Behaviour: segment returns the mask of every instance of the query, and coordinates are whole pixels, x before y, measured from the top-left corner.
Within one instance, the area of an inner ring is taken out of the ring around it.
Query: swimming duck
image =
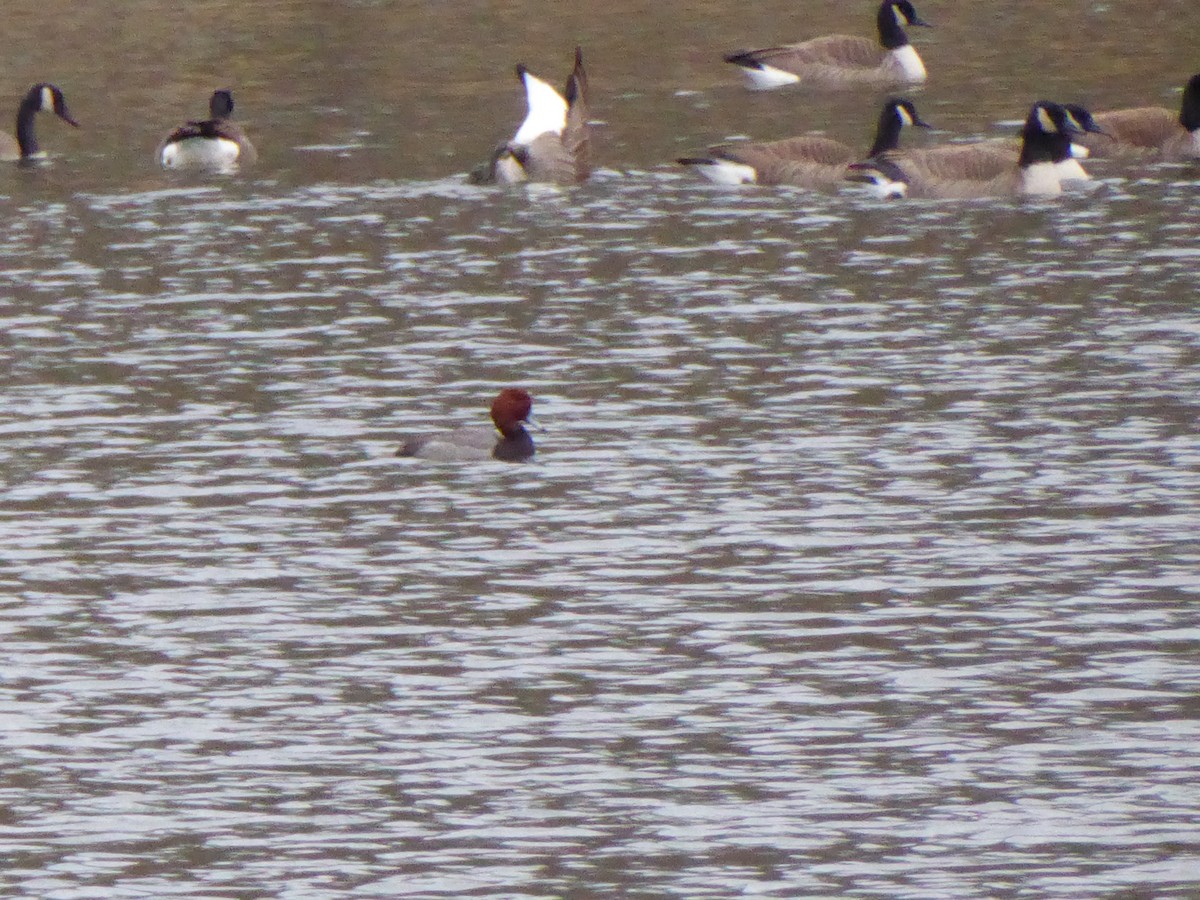
[[[528,422],[532,407],[532,398],[525,390],[517,388],[505,388],[498,393],[491,406],[491,417],[496,430],[479,427],[466,427],[452,431],[408,438],[395,455],[403,457],[417,457],[442,461],[464,461],[492,459],[510,462],[526,460],[533,456],[535,451],[533,440],[523,425]]]

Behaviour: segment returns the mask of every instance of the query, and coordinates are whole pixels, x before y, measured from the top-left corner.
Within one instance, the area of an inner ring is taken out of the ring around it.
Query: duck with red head
[[[532,399],[529,393],[520,388],[505,388],[494,398],[490,414],[496,430],[473,426],[450,431],[406,439],[396,456],[422,458],[443,461],[468,461],[494,459],[508,462],[523,461],[533,456],[535,451],[532,439],[525,427],[531,413]]]

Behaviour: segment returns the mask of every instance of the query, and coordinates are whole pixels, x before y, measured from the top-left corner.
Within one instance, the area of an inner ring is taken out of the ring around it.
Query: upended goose
[[[1148,156],[1169,161],[1200,159],[1200,74],[1196,74],[1185,84],[1179,113],[1163,107],[1147,107],[1117,110],[1097,113],[1094,118],[1107,137],[1086,137],[1080,141],[1094,156]]]
[[[845,179],[848,165],[863,158],[850,146],[834,140],[817,136],[801,136],[776,141],[735,143],[713,146],[705,155],[679,158],[676,162],[697,172],[713,183],[728,185],[752,184],[767,185],[787,185],[818,189],[835,187]],[[873,144],[868,152],[868,158],[897,149],[904,126],[930,127],[920,117],[912,101],[904,98],[892,98],[885,102],[880,114]]]
[[[891,153],[851,166],[850,180],[866,182],[879,190],[891,185],[904,184],[909,197],[942,198],[968,198],[1002,196],[1051,196],[1061,194],[1062,188],[1058,165],[1071,155],[1071,136],[1080,130],[1064,107],[1048,101],[1039,101],[1032,106],[1023,127],[1021,151],[1018,157],[997,174],[994,161],[994,150],[971,153],[955,159],[914,159],[900,153]]]
[[[487,162],[476,168],[468,178],[474,184],[537,182],[572,184],[586,180],[590,174],[588,113],[587,106],[587,79],[580,48],[576,47],[574,67],[561,95],[548,83],[535,76],[523,65],[516,66],[516,73],[526,92],[527,114],[513,138],[500,144]]]
[[[827,35],[799,43],[756,50],[740,50],[725,56],[725,61],[740,67],[750,89],[767,90],[798,83],[826,88],[862,85],[880,86],[922,83],[928,76],[922,60],[910,43],[904,25],[930,27],[921,20],[910,0],[883,0],[877,14],[878,41],[847,35]]]
[[[28,161],[43,158],[46,154],[40,150],[35,131],[36,114],[41,111],[52,112],[69,125],[79,127],[78,123],[68,111],[63,93],[56,85],[40,82],[28,91],[18,108],[16,119],[16,137],[0,133],[0,161]]]

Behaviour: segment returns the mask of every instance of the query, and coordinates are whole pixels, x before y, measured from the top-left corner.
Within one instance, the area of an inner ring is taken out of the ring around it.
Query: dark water
[[[91,6],[48,31],[32,7],[14,12],[15,36],[54,36],[47,58],[19,40],[8,80],[58,79],[88,132],[42,124],[55,166],[0,176],[0,491],[0,618],[5,650],[0,687],[0,896],[43,898],[637,897],[1188,898],[1200,892],[1200,541],[1200,319],[1195,169],[1093,167],[1099,183],[1055,202],[893,203],[783,191],[719,193],[658,163],[717,136],[787,134],[780,107],[824,122],[850,98],[746,97],[710,54],[775,29],[707,4],[531,18],[538,5],[464,4],[457,23],[413,3],[161,8],[135,3],[149,41]],[[574,40],[591,45],[605,171],[579,190],[486,191],[465,186],[460,174],[520,115],[507,70],[516,57],[565,69]],[[1068,3],[1029,26],[1048,94],[1174,103],[1184,77],[1167,47],[1107,65],[1102,52],[1061,61],[1045,48],[1088,37],[1100,50],[1155,38],[1161,15],[1196,18],[1190,4],[1126,12]],[[510,383],[535,393],[539,455],[531,465],[434,465],[392,458],[402,431],[483,420],[490,395]],[[233,83],[262,155],[255,171],[231,179],[166,179],[148,158],[165,124],[201,109],[215,77]],[[948,127],[985,129],[1005,118],[1033,63],[961,94],[932,80],[917,100]],[[963,85],[970,65],[950,45],[970,39],[980,65],[1003,54],[971,29],[970,10],[928,5],[927,63]],[[652,57],[653,84],[618,68],[668,33],[681,49]],[[1035,21],[1031,4],[989,12],[989,27]],[[105,99],[88,88],[101,85],[132,138],[99,126]],[[86,34],[108,38],[123,56],[83,54]],[[829,126],[852,140],[875,113]],[[66,76],[28,72],[49,57]],[[847,27],[836,9],[812,25]]]

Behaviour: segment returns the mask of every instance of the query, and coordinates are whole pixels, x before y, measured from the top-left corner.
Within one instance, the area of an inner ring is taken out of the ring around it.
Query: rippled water
[[[2,550],[6,562],[3,829],[10,860],[0,881],[13,896],[824,896],[927,897],[1185,895],[1197,885],[1197,496],[1200,491],[1194,186],[1168,171],[1141,183],[1112,182],[1060,204],[883,204],[794,193],[720,194],[668,174],[609,176],[575,192],[483,192],[454,181],[290,190],[237,182],[31,205],[0,245],[6,271]],[[540,454],[532,465],[448,466],[393,459],[398,434],[421,423],[479,420],[494,387],[512,382],[536,391]]]
[[[0,682],[0,896],[49,899],[157,897],[567,897],[1192,898],[1200,888],[1200,541],[1200,254],[1195,167],[1093,168],[1100,182],[1059,202],[889,203],[784,190],[724,193],[652,163],[607,169],[581,189],[487,191],[447,177],[332,177],[342,150],[276,143],[303,162],[273,169],[268,140],[259,171],[233,180],[169,180],[134,162],[84,155],[0,180],[0,497],[0,619],[6,655]],[[534,392],[539,454],[531,464],[462,466],[394,458],[401,433],[485,419],[490,396],[509,383]]]

